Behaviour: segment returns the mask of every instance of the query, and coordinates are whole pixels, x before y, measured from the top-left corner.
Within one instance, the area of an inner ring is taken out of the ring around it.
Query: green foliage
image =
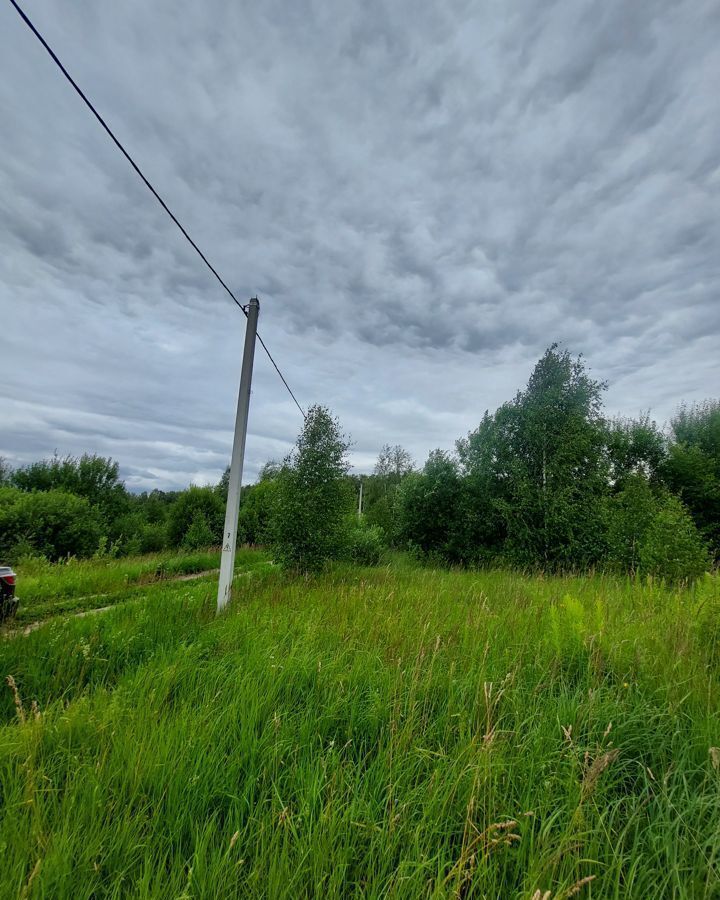
[[[648,574],[666,579],[671,582],[696,580],[710,565],[707,547],[682,502],[661,485],[653,485],[645,475],[632,474],[624,477],[622,489],[607,500],[606,516],[607,558],[611,565],[631,573]]]
[[[182,547],[187,550],[194,550],[205,549],[217,543],[216,537],[209,525],[206,516],[201,510],[197,509],[194,513],[192,521],[185,534],[182,541]]]
[[[656,482],[667,455],[667,440],[654,421],[650,420],[649,415],[645,415],[637,419],[617,419],[609,423],[606,437],[611,479],[617,487],[621,487],[627,479],[637,475],[645,476],[652,482]]]
[[[313,406],[308,411],[304,426],[295,447],[275,481],[271,531],[275,552],[280,562],[287,568],[300,571],[319,571],[327,561],[342,554],[346,537],[345,516],[349,509],[351,502],[344,479],[348,466],[347,460],[348,442],[342,435],[338,423],[325,407]]]
[[[407,545],[418,547],[424,554],[436,554],[451,562],[459,562],[467,558],[468,549],[464,537],[462,506],[463,487],[456,460],[439,450],[435,450],[430,455],[421,473],[411,473],[402,482],[398,490],[397,503],[398,538]]]
[[[381,529],[386,541],[391,545],[397,545],[399,541],[397,514],[398,489],[403,480],[415,470],[411,455],[400,445],[391,446],[387,444],[381,448],[372,476],[362,476],[363,490],[363,513],[368,524],[377,526]],[[355,490],[359,490],[359,482]]]
[[[199,513],[203,518],[207,529],[204,535],[210,539],[202,546],[217,545],[221,543],[224,524],[224,502],[216,490],[210,487],[203,487],[191,486],[188,490],[182,493],[170,509],[168,523],[168,538],[172,546],[176,547],[181,546],[188,532],[196,521]]]
[[[167,530],[165,524],[147,522],[141,525],[138,535],[138,543],[139,553],[143,554],[156,553],[165,550],[167,546]]]
[[[720,401],[707,401],[690,407],[682,407],[672,422],[676,443],[671,446],[668,458],[663,466],[663,475],[668,486],[677,493],[689,509],[697,526],[705,538],[711,545],[715,554],[720,556]]]
[[[486,413],[478,429],[458,444],[458,455],[469,493],[468,540],[505,555],[523,565],[547,569],[578,568],[597,562],[603,551],[602,500],[607,491],[608,475],[605,448],[606,426],[601,414],[601,398],[605,385],[588,377],[582,358],[576,359],[552,345],[537,364],[525,390],[492,414]]]
[[[362,524],[355,524],[350,528],[347,544],[347,556],[354,563],[365,566],[375,566],[379,564],[384,550],[384,539],[382,530],[377,526]]]
[[[502,453],[498,457],[498,446],[502,431],[497,427],[496,416],[492,416],[486,411],[478,428],[456,444],[459,464],[465,490],[463,508],[458,510],[465,522],[468,547],[465,555],[478,561],[487,561],[498,557],[504,550],[507,539],[507,530],[502,503],[506,488],[506,478],[501,466]]]
[[[640,567],[640,555],[649,529],[662,507],[663,498],[659,491],[653,489],[645,475],[631,474],[624,477],[622,489],[608,499],[606,507],[606,534],[608,558],[612,565],[630,573],[636,573]]]
[[[710,565],[710,561],[707,546],[698,532],[688,511],[677,497],[668,494],[664,499],[661,507],[650,524],[640,550],[639,559],[641,571],[666,579],[671,582],[692,581],[706,572]]]
[[[397,486],[387,484],[374,476],[363,477],[363,514],[368,524],[380,528],[387,537],[390,544],[395,544],[397,539]]]
[[[565,673],[577,677],[582,666],[587,666],[589,661],[588,648],[588,637],[592,635],[601,635],[604,627],[604,613],[602,604],[598,601],[594,606],[586,604],[576,597],[566,593],[559,603],[553,603],[549,610],[550,632],[559,664]]]
[[[648,415],[608,422],[602,416],[603,384],[590,378],[584,362],[553,344],[537,363],[525,389],[493,413],[486,411],[478,427],[456,445],[456,456],[434,451],[421,471],[416,471],[409,453],[400,446],[383,445],[372,476],[347,475],[347,444],[326,409],[315,407],[293,455],[281,466],[269,461],[255,484],[242,488],[238,524],[238,542],[256,545],[274,542],[277,559],[292,569],[318,571],[327,559],[364,555],[360,545],[375,538],[348,534],[343,516],[357,501],[362,480],[364,523],[377,528],[387,548],[404,548],[442,564],[487,565],[515,564],[529,570],[568,571],[607,566],[631,573],[650,572],[669,578],[693,578],[706,566],[697,536],[668,498],[668,491],[679,497],[716,558],[720,553],[720,400],[681,407],[673,422],[673,437],[666,437]],[[87,454],[80,457],[54,457],[13,470],[0,458],[0,493],[10,484],[27,494],[62,490],[90,503],[89,536],[100,521],[101,531],[94,553],[112,556],[160,551],[167,546],[198,546],[221,543],[229,469],[216,487],[129,495],[119,478],[118,465],[113,460]],[[15,523],[4,547],[14,558],[39,552],[33,530]],[[679,548],[661,540],[663,517],[681,522]],[[77,534],[74,541],[85,554],[90,541]],[[55,501],[30,501],[49,510]],[[5,507],[16,504],[12,491],[6,497]]]
[[[379,478],[396,485],[415,468],[409,452],[399,445],[392,446],[385,444],[381,449],[375,467],[374,474]]]
[[[581,358],[573,359],[567,351],[560,351],[553,344],[536,366],[525,390],[495,415],[495,464],[498,492],[496,504],[502,515],[507,533],[506,548],[511,557],[523,564],[548,568],[583,567],[596,561],[602,553],[601,500],[606,491],[607,475],[603,453],[605,426],[601,413],[601,395],[606,385],[589,378]]]
[[[271,539],[270,531],[273,507],[275,501],[276,485],[275,476],[262,478],[257,484],[245,487],[242,492],[238,523],[238,543],[245,543],[255,545],[265,544]]]
[[[708,400],[690,405],[683,404],[671,422],[674,435],[677,442],[684,445],[697,447],[705,453],[711,459],[720,460],[720,400]]]
[[[12,561],[28,553],[38,554],[54,560],[67,556],[89,557],[98,549],[101,533],[101,524],[97,513],[84,498],[58,490],[28,493],[6,488],[0,491],[0,554],[5,560]]]
[[[68,456],[61,458],[56,456],[15,469],[11,477],[12,483],[23,491],[43,491],[58,490],[85,498],[100,514],[106,526],[111,526],[127,508],[128,498],[124,485],[119,478],[119,464],[111,459],[91,454],[84,454],[79,457]]]
[[[225,468],[218,484],[215,489],[224,503],[226,503],[229,489],[230,467],[228,464]]]

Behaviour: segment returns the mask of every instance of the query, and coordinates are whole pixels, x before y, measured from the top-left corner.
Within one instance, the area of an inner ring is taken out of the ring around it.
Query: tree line
[[[402,446],[384,446],[371,476],[349,475],[349,442],[336,418],[323,406],[312,407],[294,449],[282,463],[268,462],[254,485],[242,489],[238,542],[273,545],[276,558],[292,570],[317,570],[329,559],[345,558],[364,563],[377,563],[385,547],[408,550],[418,557],[444,563],[466,565],[511,565],[546,571],[583,570],[600,567],[679,580],[695,578],[710,567],[720,552],[720,402],[711,400],[679,408],[667,434],[648,417],[608,420],[601,401],[607,385],[591,378],[583,359],[552,345],[539,360],[525,388],[493,413],[486,411],[476,429],[457,441],[454,453],[434,450],[420,470]],[[227,491],[227,471],[214,487],[191,487],[184,491],[129,493],[120,479],[116,461],[88,454],[78,457],[55,457],[12,470],[0,462],[0,557],[10,561],[32,553],[56,559],[71,555],[147,553],[178,546],[193,549],[220,544]],[[356,514],[361,477],[363,484],[363,516]]]
[[[416,547],[420,553],[463,564],[511,564],[533,569],[582,571],[594,566],[657,575],[673,579],[693,578],[705,571],[720,552],[720,403],[711,400],[680,408],[667,435],[648,417],[610,420],[604,416],[602,398],[607,385],[590,377],[584,361],[552,345],[538,362],[525,388],[493,413],[486,412],[477,428],[456,443],[455,453],[432,452],[421,471],[403,476],[394,492],[388,526],[394,542]]]

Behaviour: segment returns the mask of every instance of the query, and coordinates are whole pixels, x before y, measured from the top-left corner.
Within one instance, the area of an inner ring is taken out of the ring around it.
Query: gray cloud
[[[720,310],[720,99],[720,17],[713,1],[594,2],[440,3],[273,2],[258,4],[127,3],[115,6],[27,2],[28,12],[239,296],[261,295],[261,330],[302,402],[327,402],[354,438],[353,461],[367,470],[384,441],[405,443],[420,461],[433,446],[447,447],[524,382],[535,359],[554,339],[585,355],[596,376],[610,380],[609,412],[632,414],[650,407],[662,422],[680,400],[718,393]],[[229,453],[244,322],[8,5],[0,10],[0,128],[0,309],[3,331],[0,452],[19,462],[52,452],[95,450],[117,457],[132,487],[174,486],[218,476]],[[287,451],[301,421],[267,360],[257,357],[248,448],[248,476]]]

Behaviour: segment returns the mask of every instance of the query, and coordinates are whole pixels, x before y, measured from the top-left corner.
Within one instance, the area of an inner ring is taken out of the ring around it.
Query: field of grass
[[[19,579],[18,592],[21,602],[17,618],[19,622],[33,621],[57,614],[106,606],[127,598],[129,589],[183,576],[219,569],[220,550],[208,550],[189,553],[174,551],[127,558],[108,558],[81,560],[72,558],[65,562],[51,563],[41,559],[30,559],[15,566]],[[266,564],[266,554],[241,548],[236,553],[236,568],[243,570]]]
[[[14,677],[0,698],[0,896],[63,898],[388,897],[537,898],[720,898],[720,584],[709,576],[692,591],[670,592],[657,585],[601,578],[532,578],[509,573],[436,571],[395,563],[379,569],[340,568],[312,579],[293,579],[263,564],[236,580],[233,606],[217,620],[214,580],[148,584],[111,610],[89,618],[54,618],[31,634],[0,640],[0,674]]]

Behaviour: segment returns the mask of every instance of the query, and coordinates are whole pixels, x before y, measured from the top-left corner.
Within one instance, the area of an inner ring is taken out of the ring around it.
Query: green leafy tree
[[[465,517],[463,513],[463,486],[456,460],[441,450],[436,450],[431,453],[421,473],[412,473],[405,478],[398,489],[398,532],[401,541],[428,554],[435,555],[452,562],[466,561],[470,554],[464,530]]]
[[[62,458],[56,455],[50,459],[41,460],[16,469],[11,476],[12,483],[23,491],[42,491],[59,490],[84,498],[99,511],[107,530],[112,532],[114,523],[128,510],[129,500],[125,487],[119,476],[119,464],[111,459],[91,454],[84,454],[79,457],[67,456]]]
[[[650,420],[649,415],[644,415],[637,419],[615,419],[608,424],[606,440],[611,479],[616,488],[621,489],[626,480],[640,474],[655,484],[667,456],[667,440],[654,421]]]
[[[373,473],[380,478],[385,479],[390,483],[398,484],[404,476],[413,471],[414,466],[411,454],[400,445],[391,446],[386,443],[381,449]]]
[[[513,559],[522,564],[552,568],[579,568],[598,560],[603,552],[601,500],[607,490],[608,476],[605,448],[605,423],[601,413],[604,384],[588,377],[582,358],[575,359],[553,344],[536,366],[525,389],[483,423],[481,438],[488,444],[482,451],[490,474],[488,485],[494,508],[501,514],[506,534],[505,549]]]
[[[706,401],[703,403],[681,407],[672,422],[674,441],[671,445],[667,459],[662,468],[662,474],[669,488],[678,495],[689,509],[695,523],[703,536],[710,544],[715,555],[720,555],[720,401]]]
[[[138,534],[138,551],[143,554],[148,553],[156,553],[166,549],[168,542],[167,529],[164,523],[145,522],[141,527]]]
[[[238,543],[257,544],[267,543],[270,539],[270,531],[273,507],[277,488],[277,475],[273,477],[261,477],[257,484],[245,487],[242,492],[238,523]]]
[[[273,484],[282,467],[271,459],[263,465],[259,473],[257,483],[244,485],[241,491],[238,521],[238,544],[263,544],[269,540],[268,532],[274,493]],[[216,489],[221,498],[226,504],[229,484],[230,467],[227,466]]]
[[[274,548],[278,558],[287,568],[300,571],[319,571],[327,560],[342,555],[346,537],[345,518],[351,507],[352,501],[344,479],[348,469],[347,454],[350,445],[341,433],[338,421],[323,406],[314,406],[308,411],[304,426],[293,451],[288,457],[277,479],[271,529]]]
[[[414,471],[414,464],[410,453],[401,446],[385,444],[381,449],[372,476],[362,476],[363,486],[363,508],[366,521],[369,526],[377,526],[390,544],[394,544],[397,539],[397,490],[403,479]]]
[[[505,447],[499,452],[499,442],[504,439],[502,412],[492,416],[487,410],[478,428],[456,444],[460,470],[465,488],[464,509],[466,527],[467,555],[479,561],[492,560],[502,553],[507,536],[507,529],[503,503],[509,493],[506,468],[507,459],[511,449]]]
[[[607,551],[609,563],[625,572],[635,573],[641,569],[640,558],[649,530],[662,507],[664,496],[659,494],[644,475],[634,473],[623,478],[622,488],[607,498],[605,507]]]
[[[230,469],[229,464],[224,470],[216,489],[218,493],[222,498],[223,502],[227,501],[229,487]]]

